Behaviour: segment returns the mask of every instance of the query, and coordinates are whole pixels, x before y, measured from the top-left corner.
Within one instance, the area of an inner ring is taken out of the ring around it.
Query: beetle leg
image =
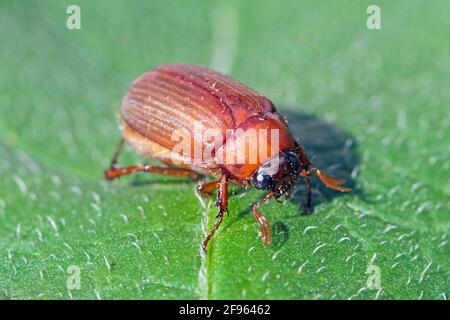
[[[105,178],[111,180],[118,178],[121,176],[131,174],[137,172],[146,172],[157,173],[172,176],[188,176],[192,179],[196,181],[201,177],[194,171],[188,169],[178,168],[165,168],[148,165],[147,164],[141,165],[137,165],[121,168],[117,168],[118,158],[122,150],[124,144],[124,140],[122,137],[115,150],[109,169],[104,172]]]
[[[304,213],[310,213],[312,208],[312,195],[311,180],[309,176],[304,176],[304,180],[306,188],[307,195],[306,196],[306,204],[304,207]]]
[[[110,165],[110,169],[115,169],[117,164],[118,158],[120,154],[124,143],[124,139],[122,137],[121,139],[116,147],[112,160]]]
[[[207,196],[212,195],[212,194],[214,190],[219,188],[220,182],[221,181],[215,181],[207,183],[202,183],[198,184],[197,188],[197,192],[202,196]]]
[[[266,202],[273,196],[273,192],[269,192],[264,198],[257,202],[253,205],[253,214],[257,222],[263,239],[264,245],[269,245],[272,241],[272,235],[270,223],[268,219],[263,215],[260,213],[258,209],[260,205]]]
[[[213,228],[207,236],[203,242],[202,247],[203,251],[206,253],[207,244],[214,235],[217,230],[222,223],[224,214],[228,211],[228,183],[226,175],[223,173],[218,186],[218,198],[219,212],[217,216],[218,221],[216,223]]]
[[[195,180],[198,179],[198,174],[192,170],[180,168],[165,168],[144,164],[146,165],[137,165],[121,168],[112,168],[104,172],[105,178],[111,180],[121,177],[121,176],[131,174],[137,172],[145,172],[162,174],[172,176],[188,176]]]

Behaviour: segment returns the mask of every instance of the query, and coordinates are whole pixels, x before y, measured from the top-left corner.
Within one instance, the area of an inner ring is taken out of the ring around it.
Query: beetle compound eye
[[[289,172],[296,173],[298,173],[300,169],[300,163],[298,157],[295,153],[288,151],[289,152],[285,152],[286,162],[287,160],[287,165],[289,169]]]
[[[252,184],[253,184],[255,188],[262,190],[272,190],[275,186],[275,179],[270,175],[264,174],[264,172],[260,172],[260,170],[258,170],[254,175],[252,180]]]

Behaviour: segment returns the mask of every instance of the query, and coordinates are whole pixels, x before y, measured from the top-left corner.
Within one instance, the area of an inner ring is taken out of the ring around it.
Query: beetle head
[[[285,151],[280,153],[276,156],[269,160],[257,169],[253,174],[251,180],[251,184],[256,188],[262,190],[267,190],[272,192],[275,198],[279,198],[283,194],[287,199],[295,186],[299,176],[300,168],[300,162],[297,154],[291,151]]]

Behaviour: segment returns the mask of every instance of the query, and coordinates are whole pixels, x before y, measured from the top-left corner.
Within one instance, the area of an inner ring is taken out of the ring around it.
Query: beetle
[[[335,179],[313,166],[301,144],[294,139],[286,120],[277,112],[273,103],[261,94],[232,78],[202,66],[186,64],[165,64],[145,73],[134,81],[129,87],[122,101],[121,114],[124,123],[122,137],[116,149],[109,169],[104,172],[105,177],[110,180],[137,172],[155,173],[173,176],[186,176],[199,182],[197,189],[202,196],[210,195],[217,189],[217,205],[219,209],[216,223],[203,242],[202,247],[205,252],[209,241],[222,223],[224,214],[228,212],[228,188],[230,183],[235,183],[246,188],[251,187],[268,192],[262,199],[253,204],[252,211],[259,227],[263,242],[267,246],[272,240],[270,222],[259,210],[260,205],[272,198],[281,203],[280,196],[288,199],[299,177],[303,177],[307,190],[305,211],[310,211],[312,198],[310,175],[316,175],[323,184],[329,188],[343,192],[351,190],[341,185],[346,181]],[[181,131],[181,136],[189,142],[201,147],[210,147],[211,142],[195,130],[196,123],[200,123],[203,129],[211,129],[219,133],[218,143],[211,153],[209,159],[199,157],[191,151],[185,152],[175,151],[180,139],[174,139],[174,133]],[[159,160],[165,166],[156,166],[147,164],[119,167],[117,162],[124,143],[128,144],[138,153],[148,158]],[[243,162],[229,161],[219,161],[219,153],[222,160],[227,153],[237,152],[244,155]],[[255,143],[255,137],[247,134],[253,130],[270,131],[261,141],[266,143]],[[205,176],[216,177],[216,181],[204,182],[201,178]],[[255,153],[264,155],[253,161],[248,161],[250,156]],[[268,136],[275,136],[276,131],[277,141],[273,142]],[[271,148],[274,144],[278,145],[276,149]]]

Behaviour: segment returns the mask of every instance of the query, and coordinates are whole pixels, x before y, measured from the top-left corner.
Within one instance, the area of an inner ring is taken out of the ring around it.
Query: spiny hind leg
[[[104,171],[104,175],[106,179],[111,180],[118,178],[124,175],[128,175],[137,172],[145,172],[154,173],[172,176],[187,176],[196,181],[200,178],[200,175],[194,171],[189,169],[179,168],[163,167],[159,167],[146,164],[140,165],[136,165],[119,168],[117,166],[118,158],[122,150],[124,143],[124,139],[122,138],[117,146],[112,159],[109,169]]]
[[[122,176],[127,175],[138,172],[144,172],[161,174],[171,176],[187,176],[196,181],[197,181],[199,177],[198,173],[188,169],[176,168],[167,168],[154,166],[146,164],[141,165],[135,165],[126,167],[110,169],[106,170],[104,173],[106,179],[111,180],[118,178]]]

